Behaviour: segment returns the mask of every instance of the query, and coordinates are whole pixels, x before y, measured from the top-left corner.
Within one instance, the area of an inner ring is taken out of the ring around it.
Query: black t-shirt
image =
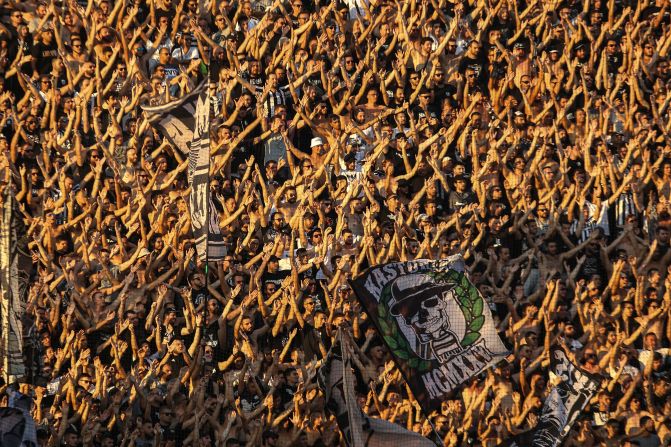
[[[206,288],[201,288],[203,289],[192,289],[191,292],[191,299],[193,304],[196,308],[198,307],[208,299],[209,295],[209,294]]]
[[[302,341],[302,348],[304,352],[306,361],[310,361],[314,359],[322,360],[322,354],[319,345],[321,341],[327,351],[330,349],[330,340],[325,331],[325,328],[318,329],[306,322],[301,331]]]
[[[279,288],[282,282],[290,273],[290,271],[278,271],[273,273],[266,271],[262,276],[261,281],[262,279],[262,285],[265,285],[267,283],[271,283],[275,284]]]
[[[288,384],[282,384],[278,389],[279,399],[280,397],[281,408],[285,408],[289,405],[292,404],[294,396],[296,391],[296,387],[294,387]]]
[[[264,88],[265,80],[263,76],[264,75],[256,76],[256,77],[246,72],[243,76],[250,84],[254,86],[257,91],[258,92],[262,92]]]
[[[48,74],[52,69],[52,60],[58,56],[58,48],[56,43],[47,44],[40,42],[33,46],[31,53],[33,58],[36,60],[36,65],[41,75],[42,74]]]
[[[462,193],[453,190],[450,192],[448,202],[449,200],[449,206],[450,212],[458,211],[460,209],[465,206],[476,202],[474,195],[471,191],[469,191]]]
[[[476,77],[480,78],[484,71],[484,67],[483,58],[478,55],[476,58],[472,58],[466,55],[464,55],[461,60],[459,66],[459,73],[464,74],[467,68],[471,68],[475,71]]]

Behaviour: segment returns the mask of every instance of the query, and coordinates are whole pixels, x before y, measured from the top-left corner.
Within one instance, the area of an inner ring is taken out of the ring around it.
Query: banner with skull
[[[509,353],[497,334],[488,305],[464,273],[463,260],[459,256],[441,260],[419,260],[387,264],[370,268],[351,282],[353,289],[385,341],[416,398],[426,413],[440,409],[440,404],[457,386],[503,359]]]

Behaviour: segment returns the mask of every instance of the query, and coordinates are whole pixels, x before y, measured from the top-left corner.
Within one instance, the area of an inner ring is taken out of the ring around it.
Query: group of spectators
[[[447,446],[494,446],[535,426],[553,381],[548,368],[550,347],[563,344],[579,366],[602,377],[601,388],[566,436],[566,446],[659,446],[671,443],[671,69],[671,5],[668,0],[347,0],[114,0],[4,0],[0,2],[0,186],[4,200],[15,199],[26,227],[22,240],[32,256],[24,322],[27,375],[17,389],[31,398],[39,446],[336,446],[345,444],[315,378],[338,330],[350,331],[356,343],[359,402],[366,413],[428,436],[434,428]],[[423,413],[346,281],[370,266],[391,261],[446,257],[462,252],[471,278],[493,311],[500,336],[511,350],[509,361],[464,384],[437,412]],[[205,81],[211,98],[211,192],[228,253],[223,260],[204,265],[195,253],[188,201],[188,157],[148,124],[141,106],[160,105],[191,91]],[[7,405],[14,386],[3,385],[0,403]]]

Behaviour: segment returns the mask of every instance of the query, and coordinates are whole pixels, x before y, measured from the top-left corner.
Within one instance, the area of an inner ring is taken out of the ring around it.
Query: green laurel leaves
[[[383,292],[383,296],[377,308],[378,314],[378,323],[382,332],[382,337],[389,348],[397,358],[406,361],[409,367],[413,369],[418,369],[421,371],[428,371],[431,367],[431,362],[421,359],[414,355],[413,351],[410,347],[407,340],[399,330],[398,325],[394,318],[390,315],[387,307],[389,290],[388,289]]]
[[[446,283],[454,286],[453,291],[463,313],[466,326],[465,333],[461,341],[461,347],[467,347],[476,342],[481,336],[481,330],[485,323],[484,308],[484,302],[476,287],[472,285],[464,274],[453,270],[435,272],[425,272],[438,283]],[[423,372],[431,369],[433,362],[422,359],[415,355],[404,335],[400,333],[398,324],[394,317],[389,314],[388,304],[390,300],[390,286],[383,290],[377,309],[378,313],[378,323],[384,340],[397,359],[405,361],[409,367]]]
[[[472,285],[466,276],[462,273],[452,270],[445,272],[438,272],[430,275],[438,282],[446,282],[454,284],[454,293],[458,300],[465,319],[466,329],[464,336],[461,341],[461,345],[465,347],[470,345],[477,341],[481,336],[480,329],[484,326],[485,319],[483,312],[484,303],[476,287]]]

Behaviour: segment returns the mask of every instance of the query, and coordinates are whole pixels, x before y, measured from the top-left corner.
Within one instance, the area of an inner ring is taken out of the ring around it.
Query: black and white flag
[[[465,275],[461,256],[440,260],[420,260],[393,263],[372,267],[351,281],[353,290],[378,329],[425,414],[440,410],[441,403],[461,384],[500,361],[507,355],[508,351],[499,338],[489,307],[476,288]]]
[[[162,135],[164,135],[173,146],[177,148],[184,154],[189,154],[194,135],[194,130],[196,122],[196,105],[198,97],[205,91],[205,83],[202,83],[190,93],[176,100],[163,104],[155,106],[143,106],[147,121],[154,127],[158,128]]]
[[[170,142],[181,151],[189,154],[189,164],[188,177],[191,188],[190,201],[191,222],[199,258],[203,261],[216,261],[224,258],[226,250],[218,221],[218,215],[211,200],[209,191],[210,145],[209,129],[210,121],[210,100],[205,81],[192,92],[178,100],[159,106],[144,108],[150,124],[157,126]]]
[[[551,369],[558,382],[553,388],[546,399],[539,422],[534,431],[533,442],[534,447],[555,447],[561,444],[562,439],[566,436],[577,417],[587,404],[599,387],[600,380],[598,376],[582,370],[572,363],[561,347],[554,347],[551,356]]]
[[[337,336],[335,343],[325,360],[324,364],[319,370],[318,381],[325,393],[326,409],[336,416],[336,420],[348,447],[383,447],[395,445],[402,445],[406,447],[436,447],[436,443],[418,434],[386,420],[368,417],[359,407],[355,390],[356,378],[353,369],[353,364],[350,343],[353,343],[347,333],[340,331]]]
[[[11,382],[21,377],[26,373],[23,355],[24,351],[23,326],[21,317],[25,312],[25,300],[28,284],[27,270],[20,268],[21,251],[19,245],[19,235],[25,232],[18,208],[13,188],[7,188],[3,194],[2,203],[0,210],[0,358],[2,374],[6,382]]]

